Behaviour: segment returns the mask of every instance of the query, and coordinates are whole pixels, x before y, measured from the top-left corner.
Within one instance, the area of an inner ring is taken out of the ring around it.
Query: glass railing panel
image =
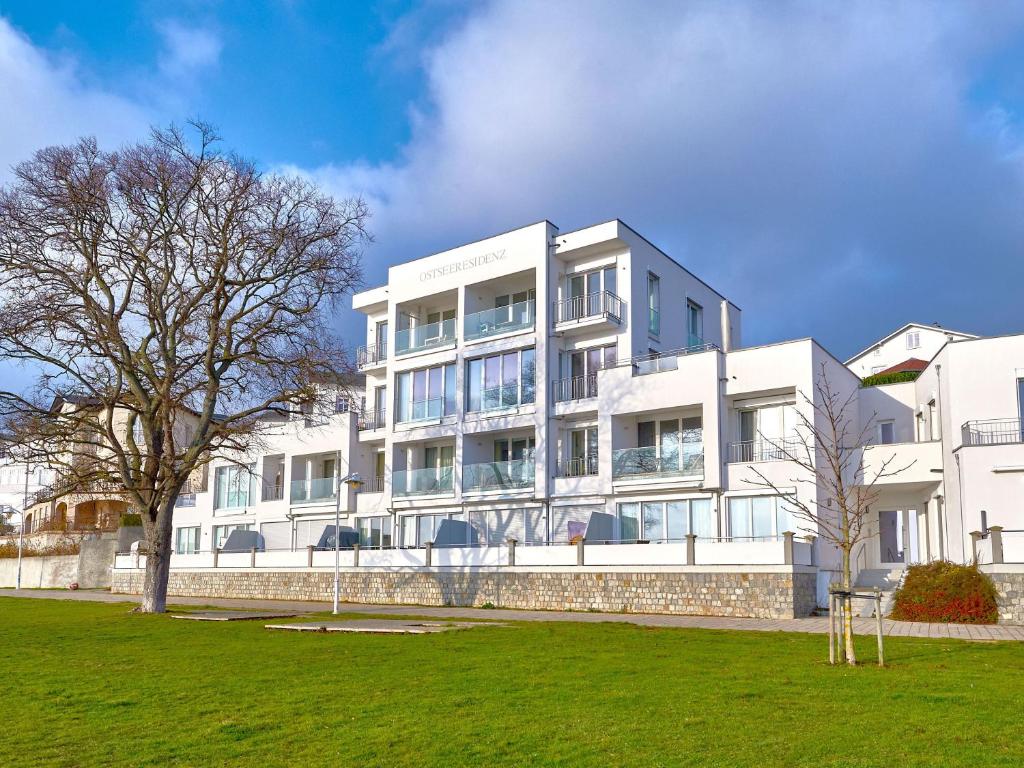
[[[613,452],[613,478],[632,477],[650,477],[688,475],[703,475],[703,451],[701,443],[683,443],[682,450],[665,455],[658,455],[656,448],[652,447],[619,449]]]
[[[528,459],[470,464],[464,467],[463,484],[464,491],[475,491],[524,488],[532,486],[534,482],[535,463],[532,457]]]
[[[514,331],[529,329],[533,327],[535,319],[535,302],[531,300],[493,309],[486,310],[467,315],[464,320],[464,339],[469,341]]]
[[[396,353],[400,354],[423,350],[455,342],[456,322],[454,318],[440,322],[423,325],[413,328],[396,331],[395,343]]]
[[[393,495],[397,496],[439,494],[452,493],[454,488],[454,475],[452,467],[444,467],[438,468],[432,467],[409,470],[401,470],[393,472],[392,481]]]

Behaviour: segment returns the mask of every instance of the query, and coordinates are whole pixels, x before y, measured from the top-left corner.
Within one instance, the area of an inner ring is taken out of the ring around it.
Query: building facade
[[[875,488],[867,535],[854,554],[854,569],[864,575],[934,559],[985,559],[988,527],[1003,527],[1004,555],[1015,551],[1011,533],[1024,528],[1019,500],[1024,489],[1024,436],[1020,424],[1024,384],[1024,336],[987,339],[917,324],[906,325],[844,364],[811,338],[743,348],[740,308],[618,220],[566,233],[545,221],[389,268],[387,284],[356,294],[352,305],[366,318],[366,342],[356,356],[365,384],[354,397],[328,393],[332,407],[267,424],[258,447],[244,456],[216,457],[203,480],[183,494],[175,513],[175,569],[318,569],[330,565],[321,551],[337,515],[363,551],[346,554],[345,566],[422,573],[424,568],[550,570],[575,566],[676,574],[690,595],[699,576],[716,585],[769,572],[793,589],[799,581],[820,604],[839,571],[839,554],[821,530],[798,515],[786,500],[793,496],[810,508],[827,506],[828,489],[791,459],[790,449],[806,443],[806,423],[824,430],[819,383],[824,376],[839,399],[849,402],[854,431],[864,435],[850,479]],[[260,551],[218,559],[232,530],[257,531]],[[889,385],[864,386],[863,378],[911,361],[911,375]],[[362,480],[358,490],[341,482],[354,472]],[[807,605],[806,596],[790,595],[789,606]],[[692,610],[714,613],[718,601]],[[573,553],[582,538],[589,554]]]

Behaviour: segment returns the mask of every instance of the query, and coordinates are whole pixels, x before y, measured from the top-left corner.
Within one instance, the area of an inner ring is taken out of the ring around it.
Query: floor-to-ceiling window
[[[471,412],[485,411],[512,407],[535,402],[535,349],[529,348],[468,360],[466,366],[466,376],[467,410]]]

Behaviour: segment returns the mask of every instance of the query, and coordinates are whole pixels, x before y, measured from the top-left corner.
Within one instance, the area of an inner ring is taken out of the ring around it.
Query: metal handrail
[[[374,430],[384,428],[386,421],[386,408],[365,411],[360,414],[357,420],[357,427],[359,431]]]
[[[573,457],[566,459],[559,459],[556,468],[556,477],[563,478],[567,478],[591,476],[595,476],[599,474],[599,463],[597,454],[591,456]]]
[[[974,420],[965,422],[962,426],[962,441],[964,446],[1000,445],[1024,443],[1024,423],[1021,419],[1013,418],[1004,418],[1002,419]]]
[[[610,291],[599,291],[572,297],[553,302],[553,320],[555,324],[564,322],[584,320],[596,317],[606,317],[621,323],[622,313],[622,299]]]
[[[384,338],[373,345],[366,345],[358,347],[357,352],[357,365],[361,368],[383,362],[387,359],[387,342]]]
[[[763,439],[733,442],[728,444],[728,457],[727,461],[731,463],[742,462],[779,461],[789,459],[795,449],[805,445],[801,441],[794,439],[784,439],[775,441]]]
[[[553,398],[555,402],[565,402],[592,398],[597,396],[597,372],[592,372],[585,375],[558,379],[553,382]]]

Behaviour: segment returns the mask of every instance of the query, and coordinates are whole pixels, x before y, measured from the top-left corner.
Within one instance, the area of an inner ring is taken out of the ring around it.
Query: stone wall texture
[[[999,614],[1001,623],[1016,624],[1024,624],[1024,573],[1018,572],[997,572],[998,566],[987,566],[983,568],[992,579],[998,593]]]
[[[501,608],[650,613],[768,618],[790,618],[809,615],[815,608],[816,572],[793,569],[789,571],[737,573],[683,571],[626,572],[616,571],[460,571],[440,569],[414,569],[392,570],[366,568],[341,572],[341,593],[343,601],[357,603],[445,606],[478,606],[488,603]],[[333,570],[274,571],[217,569],[170,572],[168,594],[174,596],[326,601],[333,598]],[[137,595],[142,590],[143,572],[136,570],[114,570],[112,592]]]

